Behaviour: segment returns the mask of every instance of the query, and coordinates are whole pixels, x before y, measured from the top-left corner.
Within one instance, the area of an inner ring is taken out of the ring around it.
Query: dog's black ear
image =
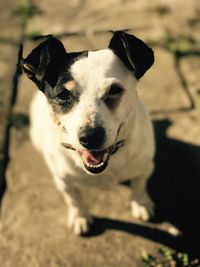
[[[64,69],[65,65],[66,53],[65,49],[61,41],[53,37],[51,37],[37,46],[23,61],[23,69],[26,75],[37,84],[40,89],[43,90],[45,81],[52,87],[56,85],[60,72]]]
[[[115,31],[109,45],[109,47],[131,71],[133,71],[137,79],[141,78],[146,71],[151,67],[154,61],[154,54],[152,49],[147,46],[144,42],[137,38],[133,35],[128,34],[122,31]]]

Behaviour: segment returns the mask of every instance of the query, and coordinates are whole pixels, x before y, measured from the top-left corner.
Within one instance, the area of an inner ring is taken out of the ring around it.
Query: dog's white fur
[[[31,109],[31,137],[34,144],[39,151],[43,154],[50,169],[57,187],[62,193],[69,209],[68,216],[69,226],[73,229],[76,234],[87,232],[91,218],[80,197],[79,190],[80,186],[96,186],[100,188],[108,187],[111,188],[115,184],[128,178],[132,180],[133,196],[131,203],[132,211],[133,216],[144,220],[149,220],[149,212],[152,213],[152,203],[147,194],[145,188],[147,179],[151,174],[153,170],[154,144],[154,139],[152,127],[148,112],[139,98],[136,91],[136,87],[137,81],[133,75],[110,49],[105,49],[93,52],[89,52],[88,56],[77,60],[71,67],[71,71],[73,78],[77,81],[80,98],[79,102],[74,106],[70,112],[59,116],[60,126],[55,123],[51,115],[51,109],[43,93],[38,91],[32,102]],[[106,133],[106,140],[105,147],[109,147],[117,141],[124,139],[125,143],[115,154],[111,156],[107,167],[102,173],[93,175],[87,173],[83,165],[80,155],[75,151],[69,150],[61,146],[61,142],[70,144],[77,150],[83,149],[78,138],[78,134],[80,127],[86,125],[88,121],[92,124],[97,117],[103,122]],[[121,84],[125,90],[118,107],[114,111],[110,111],[105,105],[101,99],[112,82],[117,82]],[[120,132],[118,131],[121,124]]]

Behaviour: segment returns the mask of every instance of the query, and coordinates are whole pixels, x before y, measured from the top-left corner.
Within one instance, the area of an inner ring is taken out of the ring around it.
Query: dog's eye
[[[112,85],[108,93],[108,97],[112,97],[113,98],[117,97],[122,94],[123,90],[119,85]]]
[[[66,90],[62,90],[61,92],[56,95],[56,96],[59,100],[63,101],[67,100],[68,96],[69,98],[70,92],[69,91],[65,89]]]
[[[104,100],[105,104],[110,108],[114,108],[117,105],[118,101],[123,93],[123,88],[121,86],[114,84],[110,87],[110,89],[107,95]]]

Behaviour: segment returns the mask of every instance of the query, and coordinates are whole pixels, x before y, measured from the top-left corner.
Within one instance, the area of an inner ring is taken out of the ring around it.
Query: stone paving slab
[[[39,14],[30,19],[27,29],[27,33],[36,32],[44,34],[54,33],[60,33],[74,31],[83,31],[87,33],[94,31],[100,31],[122,29],[132,29],[135,34],[139,35],[139,37],[149,39],[153,41],[159,41],[166,38],[170,34],[174,36],[180,36],[184,35],[189,36],[193,36],[194,40],[199,40],[198,28],[199,24],[199,14],[200,4],[198,0],[184,1],[179,0],[175,1],[161,0],[163,1],[156,0],[152,1],[144,0],[139,1],[133,0],[110,0],[106,1],[88,0],[72,0],[68,1],[60,0],[56,2],[52,0],[46,0],[42,1],[34,0],[33,2],[38,8],[40,12]],[[55,16],[55,14],[59,14],[59,16]]]
[[[23,2],[20,0],[7,0],[5,1],[1,1],[0,4],[1,15],[0,18],[0,40],[5,41],[9,41],[7,42],[18,44],[19,38],[21,35],[21,18],[19,14],[19,9],[21,6]]]
[[[0,121],[0,125],[1,129],[0,134],[1,135],[0,142],[0,147],[3,147],[4,132],[6,127],[5,127],[8,121],[9,112],[10,110],[11,100],[13,92],[12,93],[13,86],[13,82],[12,80],[14,76],[16,70],[17,56],[18,51],[17,47],[13,47],[12,45],[6,44],[1,44],[0,42],[0,70],[1,68],[0,79],[1,84],[0,93],[0,115],[1,113]]]
[[[136,1],[115,1],[111,0],[107,1],[93,1],[95,0],[84,1],[78,0],[75,5],[73,0],[69,1],[60,0],[58,4],[53,1],[40,1],[35,0],[34,2],[42,12],[43,16],[38,15],[32,18],[29,22],[27,29],[27,33],[35,32],[39,32],[43,34],[48,34],[51,28],[51,33],[58,33],[78,31],[83,31],[89,34],[93,31],[100,31],[120,29],[125,29],[129,28],[134,30],[135,32],[139,32],[143,36],[151,36],[151,39],[160,38],[164,33],[158,22],[158,15],[149,13],[145,10],[139,13]],[[54,11],[60,16],[55,18]],[[48,5],[44,4],[48,2]]]
[[[164,49],[160,48],[154,48],[155,58],[155,62],[153,66],[145,75],[138,85],[138,92],[152,113],[156,112],[157,113],[164,113],[185,108],[190,107],[190,102],[186,94],[177,71],[173,54]],[[157,97],[160,101],[155,101]]]
[[[195,102],[195,107],[199,109],[200,99],[200,55],[198,55],[198,56],[194,54],[195,55],[188,56],[182,59],[180,63],[180,67],[183,74],[185,78],[190,92]]]
[[[200,85],[200,57],[195,55],[191,56],[188,56],[180,60],[180,69],[185,78],[188,89],[191,96],[194,102],[195,108],[189,112],[172,116],[171,117],[173,124],[168,131],[168,136],[181,140],[188,143],[200,146],[200,97],[199,93]]]
[[[1,1],[0,4],[1,15],[0,18],[0,85],[1,83],[0,90],[0,198],[3,193],[5,185],[5,180],[4,173],[8,158],[7,152],[8,136],[9,117],[11,112],[12,99],[13,93],[13,79],[16,69],[17,57],[18,51],[18,47],[21,37],[22,30],[20,18],[16,15],[16,11],[19,6],[20,1],[9,1]]]
[[[10,100],[11,94],[12,81],[9,80],[11,80],[15,70],[15,67],[13,67],[11,74],[8,63],[8,59],[9,61],[7,54],[9,55],[12,50],[12,47],[10,47],[7,45],[1,45],[1,47],[4,53],[1,52],[0,66],[1,70],[1,74],[0,78],[1,82],[0,99],[0,114],[1,112],[0,122],[1,132],[0,130],[1,135],[0,140],[0,147],[4,146],[3,145],[3,138],[4,126],[6,123],[7,122],[8,110],[9,105],[6,104],[8,104]],[[3,57],[4,54],[4,59]]]

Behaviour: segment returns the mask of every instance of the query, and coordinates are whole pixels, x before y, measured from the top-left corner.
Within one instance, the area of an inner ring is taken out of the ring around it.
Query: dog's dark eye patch
[[[62,86],[58,87],[60,88],[56,88],[53,93],[48,93],[47,91],[48,97],[48,101],[52,107],[53,111],[57,113],[66,113],[70,111],[73,107],[79,100],[79,96],[78,92],[70,91],[65,88]]]
[[[73,107],[79,100],[79,94],[77,90],[76,92],[76,82],[72,76],[70,70],[72,64],[77,60],[78,60],[83,57],[87,57],[88,55],[88,51],[83,51],[81,52],[67,53],[66,56],[66,63],[65,68],[59,75],[57,83],[55,87],[51,87],[48,83],[45,83],[45,88],[44,92],[47,98],[49,103],[52,107],[53,111],[57,113],[66,113],[70,111]],[[69,86],[69,88],[66,87]]]
[[[70,96],[70,91],[65,89],[66,90],[62,90],[61,92],[56,95],[56,98],[61,101],[66,101]]]

